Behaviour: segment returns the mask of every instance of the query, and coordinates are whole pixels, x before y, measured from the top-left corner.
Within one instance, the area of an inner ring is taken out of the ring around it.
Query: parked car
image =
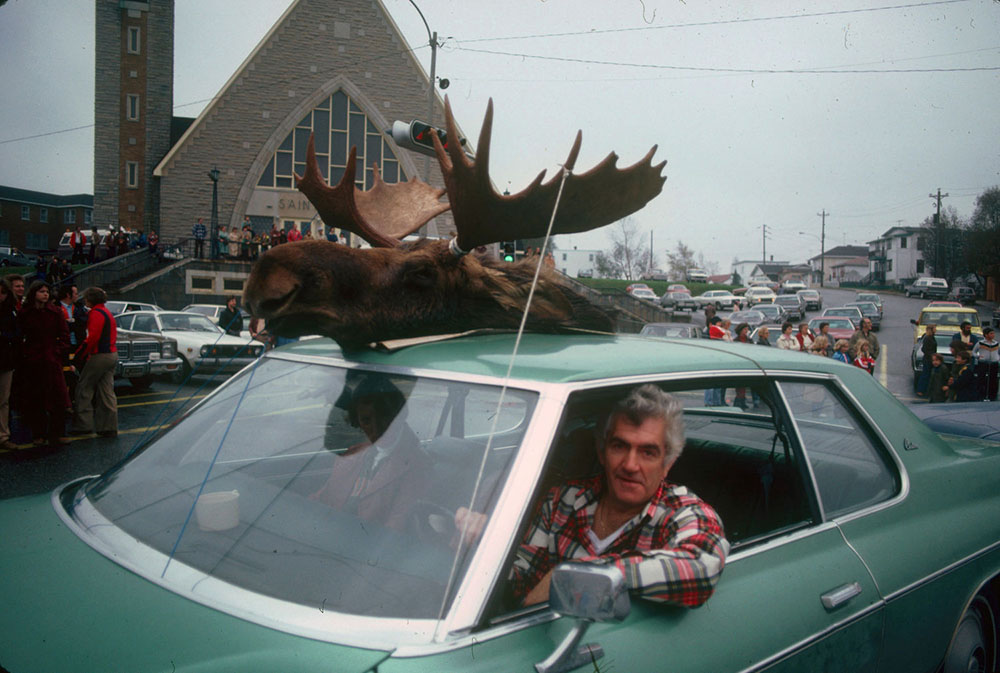
[[[176,340],[159,334],[139,333],[121,329],[117,333],[117,362],[114,374],[115,379],[127,379],[132,387],[140,390],[150,388],[155,377],[164,375],[173,376],[183,369],[183,361],[179,354]]]
[[[911,351],[911,367],[913,375],[915,390],[923,369],[923,358],[922,347],[923,339],[926,338],[926,333],[915,342]],[[954,357],[951,352],[950,345],[953,333],[935,333],[936,346],[936,350],[942,357],[944,364],[950,367],[954,362]]]
[[[744,295],[747,306],[750,307],[763,303],[774,303],[777,295],[769,288],[762,286],[755,286],[747,289]]]
[[[233,373],[256,360],[263,353],[264,345],[244,337],[238,337],[225,334],[223,330],[205,316],[194,313],[177,311],[136,311],[116,316],[116,322],[119,329],[163,335],[176,340],[179,354],[183,359],[182,368],[175,373],[175,381],[185,381],[194,370],[200,374]]]
[[[216,324],[219,325],[219,317],[226,306],[225,304],[191,304],[182,308],[181,311],[197,313],[206,316]],[[252,338],[249,329],[249,325],[251,318],[250,314],[241,307],[239,310],[243,321],[243,328],[240,333],[241,337],[248,339]],[[224,330],[226,325],[222,325]]]
[[[828,323],[828,329],[827,333],[835,340],[842,339],[850,339],[856,330],[854,323],[849,318],[839,317],[816,317],[808,321],[808,326],[814,337],[820,334],[820,326],[824,323]]]
[[[1000,416],[995,405],[984,405],[980,402],[958,402],[945,404],[931,404],[921,403],[909,405],[910,410],[934,431],[954,437],[970,437],[1000,443]]]
[[[780,325],[788,320],[787,313],[783,307],[777,304],[769,304],[764,303],[755,305],[753,310],[757,311],[764,315],[767,323],[770,324]]]
[[[389,353],[372,350],[344,353],[324,338],[277,349],[232,379],[103,475],[73,480],[53,492],[0,501],[0,525],[8,542],[0,548],[2,665],[14,673],[166,670],[245,671],[527,671],[554,653],[588,643],[574,670],[721,672],[775,668],[791,671],[970,671],[995,654],[997,587],[1000,582],[1000,453],[993,442],[945,438],[926,426],[863,370],[807,354],[713,341],[665,341],[623,336],[525,334],[509,371],[515,335],[491,334],[417,345]],[[686,446],[667,477],[697,493],[720,513],[731,548],[716,592],[700,610],[650,602],[625,590],[616,566],[583,561],[554,569],[551,601],[523,608],[512,597],[509,573],[515,551],[551,485],[595,473],[595,446],[612,403],[640,382],[656,384],[680,400],[685,424]],[[397,393],[402,405],[389,426],[410,436],[426,465],[426,482],[399,525],[314,497],[366,439],[344,410],[360,385]],[[738,388],[757,395],[758,407],[705,406],[705,390]],[[459,506],[483,513],[481,533],[464,539],[453,520]]]
[[[56,252],[58,257],[66,259],[71,259],[74,252],[71,242],[73,231],[67,231],[62,234],[59,241]],[[86,241],[84,245],[85,252],[89,252],[92,235],[92,230],[89,226],[81,229]],[[98,228],[98,245],[102,245],[106,237],[111,231],[106,228]]]
[[[631,294],[633,290],[638,289],[643,289],[652,290],[647,284],[643,283],[632,283],[627,285],[625,289],[626,293]]]
[[[25,254],[17,248],[6,245],[0,245],[0,267],[34,267],[37,262],[37,256]]]
[[[807,289],[806,284],[800,280],[786,280],[781,285],[782,294],[794,294],[799,291]]]
[[[577,272],[577,278],[593,278],[594,272],[592,268],[582,269]]]
[[[717,310],[727,309],[732,310],[738,309],[742,305],[740,299],[727,290],[714,290],[707,291],[693,298],[698,303],[699,309],[709,305],[714,305]]]
[[[735,311],[728,316],[731,322],[731,328],[734,329],[739,323],[747,323],[753,330],[769,321],[763,313],[757,310],[742,310],[740,311]]]
[[[690,290],[683,284],[677,283],[673,283],[667,286],[667,292],[686,292],[690,294]]]
[[[674,323],[662,322],[660,323],[646,323],[640,332],[640,336],[647,336],[663,338],[703,338],[702,329],[697,325],[690,323]]]
[[[930,297],[936,297],[943,298],[947,296],[949,291],[947,281],[941,278],[925,277],[918,278],[911,284],[905,287],[905,297],[918,296],[922,299]]]
[[[669,292],[669,291],[660,296],[660,303],[662,307],[679,311],[686,310],[694,311],[698,309],[698,304],[688,291],[679,291]]]
[[[867,301],[846,302],[845,306],[858,308],[861,312],[863,317],[871,319],[872,325],[872,329],[877,332],[880,328],[881,318],[881,313],[878,308],[873,302]]]
[[[806,310],[822,310],[823,306],[823,301],[820,292],[814,289],[807,289],[803,290],[799,290],[796,294],[802,298],[806,303]]]
[[[956,286],[948,293],[948,298],[959,302],[964,305],[974,305],[976,302],[976,294],[973,288],[965,286]]]
[[[871,302],[875,304],[878,309],[881,318],[884,317],[884,308],[882,300],[879,294],[870,292],[857,292],[854,301],[857,302]]]
[[[689,282],[695,282],[704,283],[708,282],[708,275],[705,271],[698,269],[692,269],[687,271],[686,276],[686,280]]]
[[[641,274],[641,278],[644,280],[665,281],[669,279],[669,275],[666,271],[659,269],[652,269]]]
[[[846,317],[850,319],[856,328],[860,326],[863,315],[858,307],[852,306],[842,306],[840,307],[831,307],[824,310],[821,316],[825,318],[834,317]]]
[[[806,302],[796,294],[783,294],[776,297],[774,303],[783,307],[788,315],[788,319],[798,321],[804,320],[806,313]]]
[[[937,333],[952,335],[960,331],[961,323],[967,321],[971,324],[972,332],[982,337],[982,327],[978,313],[975,309],[966,307],[943,305],[928,305],[922,309],[917,320],[910,320],[915,327],[914,332],[914,341],[918,341],[923,334],[928,324],[937,324]]]
[[[628,294],[633,297],[653,302],[657,302],[659,298],[652,290],[647,287],[637,287],[639,288],[634,288],[628,291]]]
[[[162,311],[162,308],[154,304],[141,302],[114,300],[108,300],[105,305],[112,315],[116,315],[127,312],[136,311]]]

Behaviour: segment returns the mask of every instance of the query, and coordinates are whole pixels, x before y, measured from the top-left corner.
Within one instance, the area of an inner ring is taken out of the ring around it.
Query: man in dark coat
[[[219,326],[223,328],[228,335],[239,336],[243,328],[243,320],[241,312],[237,307],[237,297],[231,296],[227,299],[226,308],[219,314]]]

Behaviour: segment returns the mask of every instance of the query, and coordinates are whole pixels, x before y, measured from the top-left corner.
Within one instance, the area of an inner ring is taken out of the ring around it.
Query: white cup
[[[236,527],[239,523],[239,494],[237,490],[203,493],[197,500],[195,510],[196,517],[199,528],[204,531],[224,531]]]

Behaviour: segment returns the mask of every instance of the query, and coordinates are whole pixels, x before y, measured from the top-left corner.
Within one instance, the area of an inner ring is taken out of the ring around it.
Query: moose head
[[[450,105],[446,98],[447,149],[432,135],[447,190],[437,189],[415,178],[398,184],[383,183],[376,163],[374,187],[364,192],[354,186],[356,151],[353,147],[342,179],[336,187],[329,187],[322,176],[310,138],[305,176],[296,176],[297,186],[309,199],[326,225],[352,231],[374,247],[360,250],[322,240],[310,240],[277,246],[260,257],[247,281],[243,301],[253,316],[266,319],[269,331],[286,336],[323,333],[347,348],[358,348],[375,341],[464,331],[479,328],[516,328],[520,324],[539,259],[529,258],[516,263],[503,263],[484,255],[464,253],[496,241],[545,236],[555,208],[552,233],[577,233],[606,225],[640,209],[661,191],[665,177],[660,174],[666,162],[651,165],[656,146],[637,164],[619,170],[614,152],[586,173],[572,174],[583,138],[579,131],[564,166],[567,176],[558,175],[543,183],[545,170],[521,193],[501,196],[492,186],[488,170],[493,111],[489,101],[474,161],[463,152]],[[556,272],[543,267],[527,314],[526,327],[540,332],[572,328],[612,331],[610,316],[570,288]],[[402,244],[402,239],[450,207],[458,234],[452,241],[425,240]],[[447,191],[448,203],[439,201]]]

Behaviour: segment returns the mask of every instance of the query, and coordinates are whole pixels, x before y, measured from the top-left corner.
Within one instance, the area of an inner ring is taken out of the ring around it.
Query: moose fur
[[[474,254],[457,257],[449,251],[447,242],[423,240],[391,248],[356,249],[319,239],[277,246],[263,255],[254,267],[244,293],[245,304],[254,316],[266,319],[268,330],[288,337],[319,333],[333,338],[344,348],[360,348],[377,341],[488,328],[518,328],[538,261],[530,258],[516,263],[505,263]],[[613,328],[610,317],[562,282],[556,274],[543,266],[527,318],[526,329],[552,332],[568,326],[610,332]]]

